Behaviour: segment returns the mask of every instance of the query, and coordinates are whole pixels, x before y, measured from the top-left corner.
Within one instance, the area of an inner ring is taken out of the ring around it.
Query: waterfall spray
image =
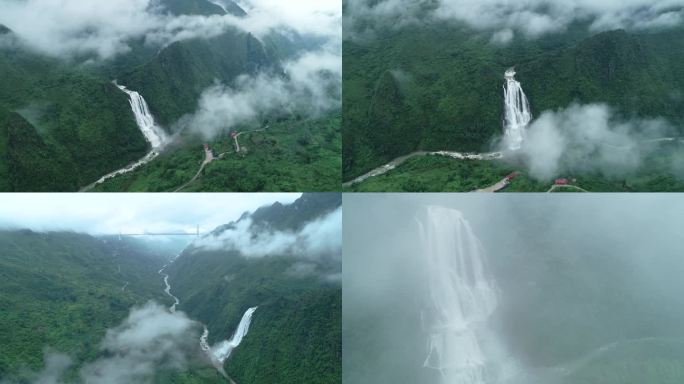
[[[470,226],[459,211],[438,207],[427,207],[424,218],[419,222],[426,262],[428,305],[423,314],[423,321],[428,333],[428,355],[424,363],[425,367],[440,370],[443,384],[484,384],[491,378],[490,363],[483,347],[486,330],[486,322],[498,305],[498,288],[489,273],[487,260],[481,243],[475,236]]]
[[[507,148],[514,151],[520,149],[525,138],[527,125],[531,122],[532,117],[528,100],[523,91],[520,82],[514,79],[516,73],[513,67],[505,71],[504,100],[504,140]]]
[[[168,141],[168,137],[162,128],[157,125],[154,118],[150,112],[147,104],[141,95],[137,92],[129,90],[124,86],[119,85],[115,83],[116,86],[124,92],[129,95],[129,101],[136,120],[136,123],[146,139],[151,145],[153,150],[156,150],[162,147]]]

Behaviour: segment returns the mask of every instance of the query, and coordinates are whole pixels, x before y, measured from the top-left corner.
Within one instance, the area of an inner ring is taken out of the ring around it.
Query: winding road
[[[503,152],[477,153],[457,152],[451,151],[417,151],[394,159],[388,163],[372,170],[350,181],[343,183],[343,187],[349,187],[353,185],[364,181],[369,178],[381,175],[390,171],[409,159],[417,156],[432,155],[449,157],[460,160],[473,160],[488,161],[503,158]]]
[[[197,172],[192,179],[175,190],[172,192],[178,192],[185,188],[196,180],[201,174],[201,173],[206,166],[214,160],[215,160],[212,150],[210,148],[206,148],[205,151],[205,158]]]
[[[187,182],[172,192],[179,192],[184,189],[195,181],[199,178],[203,170],[207,165],[213,161],[218,159],[222,159],[228,152],[222,153],[215,157],[210,149],[206,148],[205,151],[205,159],[200,166],[197,172],[192,179]],[[242,134],[248,133],[252,133],[264,131],[268,128],[268,126],[262,129],[245,131],[237,133],[234,138],[235,150],[238,154],[241,150],[238,139]]]

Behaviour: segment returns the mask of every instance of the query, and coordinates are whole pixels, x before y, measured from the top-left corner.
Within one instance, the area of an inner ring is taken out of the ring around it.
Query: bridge
[[[151,232],[145,231],[141,233],[127,233],[119,232],[119,238],[126,236],[196,236],[198,239],[202,234],[200,231],[200,227],[198,224],[196,227],[196,232],[179,231],[177,232]]]

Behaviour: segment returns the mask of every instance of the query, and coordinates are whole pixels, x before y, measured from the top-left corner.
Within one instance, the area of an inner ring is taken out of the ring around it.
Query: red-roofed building
[[[564,178],[559,178],[555,180],[555,184],[558,185],[568,185],[569,183],[568,179]]]

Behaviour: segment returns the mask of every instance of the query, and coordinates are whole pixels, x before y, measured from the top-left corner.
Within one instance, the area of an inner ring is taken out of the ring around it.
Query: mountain
[[[195,112],[201,92],[218,80],[229,85],[237,76],[245,74],[254,74],[258,71],[277,67],[277,59],[268,56],[260,41],[250,34],[234,30],[230,30],[216,37],[208,39],[202,38],[176,42],[163,49],[150,61],[121,76],[120,82],[144,95],[151,112],[160,123],[167,128],[184,114]]]
[[[131,306],[142,304],[152,298],[162,300],[161,280],[156,271],[168,256],[163,250],[150,248],[145,242],[108,237],[98,238],[81,234],[61,232],[41,233],[26,230],[0,231],[0,308],[0,336],[3,346],[0,356],[0,377],[8,380],[19,379],[27,369],[38,370],[43,367],[43,352],[45,348],[67,353],[81,363],[99,356],[99,342],[104,337],[106,329],[117,324],[126,317]],[[70,376],[76,371],[69,371]]]
[[[177,123],[182,116],[195,112],[203,90],[218,82],[231,86],[239,76],[264,72],[274,76],[284,76],[281,63],[305,49],[317,46],[322,42],[295,33],[291,36],[274,32],[261,40],[250,34],[237,29],[229,29],[214,37],[176,41],[166,46],[156,45],[142,37],[128,41],[130,51],[107,60],[98,60],[93,57],[53,58],[26,48],[5,26],[0,28],[0,77],[4,78],[0,92],[0,175],[0,191],[77,191],[104,176],[141,159],[151,150],[138,127],[127,96],[113,84],[114,80],[143,96],[156,122],[169,132],[175,133],[184,126]],[[249,134],[242,137],[251,155],[231,156],[219,164],[211,164],[209,176],[189,186],[189,190],[336,190],[339,183],[339,153],[341,149],[340,119],[336,114],[304,120],[286,111],[260,117],[259,121],[238,129],[254,130],[275,124],[267,134]],[[149,165],[138,169],[139,173],[119,176],[100,188],[107,190],[139,190],[172,191],[186,184],[197,172],[199,166],[195,158],[205,140],[192,132],[184,132],[178,143]],[[230,14],[237,17],[246,17],[245,11],[232,1],[211,2],[206,0],[157,0],[152,6],[171,15],[195,15],[206,16]],[[246,169],[262,169],[267,173],[243,172]],[[225,138],[215,138],[216,146]],[[160,167],[164,175],[157,178]],[[10,36],[6,45],[4,35]],[[144,180],[130,180],[141,176]]]
[[[266,256],[252,256],[230,248],[207,248],[202,244],[217,241],[246,223],[250,224],[247,236],[256,237],[277,233],[295,233],[341,207],[341,195],[337,193],[325,194],[305,194],[294,203],[287,205],[277,203],[243,215],[239,220],[217,228],[207,237],[188,247],[168,268],[169,280],[180,301],[179,308],[205,323],[211,331],[209,338],[214,341],[230,337],[246,308],[257,306],[248,335],[225,366],[227,373],[239,383],[336,383],[341,381],[341,286],[336,277],[341,273],[341,263],[338,255],[326,253],[315,256],[276,250]]]
[[[491,43],[487,34],[456,23],[434,23],[428,26],[412,27],[379,31],[377,38],[364,40],[349,38],[344,41],[345,70],[344,74],[343,127],[344,146],[343,179],[349,180],[397,157],[418,150],[488,151],[494,138],[501,136],[503,72],[514,65],[519,80],[529,99],[536,117],[543,111],[567,107],[572,102],[589,103],[606,102],[624,117],[665,118],[678,127],[684,123],[684,98],[680,97],[684,89],[682,58],[684,28],[645,32],[617,30],[593,34],[587,33],[585,25],[572,25],[567,32],[549,35],[535,40],[519,38],[504,46]]]

